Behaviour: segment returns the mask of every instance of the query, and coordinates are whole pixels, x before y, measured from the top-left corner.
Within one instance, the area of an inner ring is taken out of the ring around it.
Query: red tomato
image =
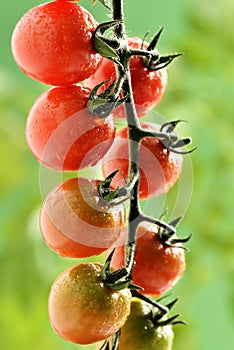
[[[183,158],[180,154],[173,153],[166,148],[161,141],[153,137],[147,137],[142,140],[140,147],[140,185],[139,194],[141,199],[157,196],[168,191],[175,183],[181,171]],[[124,186],[125,182],[123,175],[124,173],[127,178],[128,173],[129,159],[128,144],[129,146],[128,133],[128,129],[126,127],[116,134],[116,137],[110,150],[103,159],[103,164],[102,168],[104,176],[106,177],[118,168],[120,171],[114,178],[111,183],[114,188],[118,186]],[[142,128],[158,132],[160,127],[159,125],[145,122],[141,124]]]
[[[79,82],[87,78],[96,71],[102,59],[101,55],[96,52],[93,46],[92,36],[97,26],[97,23],[89,12],[77,4],[67,1],[54,1],[39,5],[29,10],[18,22],[13,32],[12,39],[12,52],[16,62],[23,72],[32,78],[41,82],[52,85],[68,85]]]
[[[141,56],[132,56],[130,63],[131,78],[134,100],[136,107],[137,113],[139,117],[146,115],[150,111],[159,103],[165,91],[167,83],[167,73],[165,68],[158,70],[149,70],[144,64]],[[111,78],[114,80],[116,79],[115,66],[110,60],[104,58],[98,70],[85,81],[85,85],[91,88],[101,82]],[[136,49],[140,48],[142,44],[142,40],[138,38],[129,38],[128,41],[129,46]],[[125,114],[123,106],[115,108],[114,116],[120,118],[125,117]],[[149,44],[145,43],[144,47],[146,48]]]
[[[135,264],[133,268],[133,283],[140,286],[145,289],[141,293],[157,297],[172,288],[178,281],[181,278],[186,266],[185,261],[185,254],[183,249],[175,246],[168,246],[162,242],[160,240],[156,226],[143,223],[137,228],[137,245],[135,255]],[[116,247],[111,264],[113,268],[118,269],[124,266],[124,244]]]
[[[88,344],[106,339],[114,334],[123,326],[130,312],[131,298],[131,293],[129,289],[125,289],[118,291],[111,290],[109,287],[106,287],[101,278],[101,273],[102,265],[95,263],[83,263],[65,270],[55,281],[51,288],[48,305],[49,317],[52,326],[58,335],[71,342],[78,344]]]
[[[49,247],[62,256],[78,258],[91,256],[100,254],[108,248],[117,240],[124,225],[125,219],[125,210],[123,205],[111,206],[104,203],[98,195],[97,188],[98,181],[84,178],[74,178],[64,182],[53,189],[48,195],[42,207],[40,218],[40,224],[42,235]]]
[[[112,114],[106,118],[101,118],[95,117],[89,113],[86,107],[90,92],[89,88],[74,85],[67,87],[55,87],[46,91],[39,97],[30,110],[26,125],[26,136],[29,147],[37,160],[44,165],[56,170],[75,170],[89,166],[97,165],[97,163],[109,149],[115,136],[115,126]]]

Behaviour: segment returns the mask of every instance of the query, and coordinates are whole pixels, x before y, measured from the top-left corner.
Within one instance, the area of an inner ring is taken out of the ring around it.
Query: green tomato
[[[121,330],[121,333],[119,346],[119,350],[162,350],[170,350],[172,349],[174,334],[171,325],[161,326],[156,326],[153,317],[153,307],[147,303],[137,298],[133,298],[131,304],[131,312],[126,322]]]

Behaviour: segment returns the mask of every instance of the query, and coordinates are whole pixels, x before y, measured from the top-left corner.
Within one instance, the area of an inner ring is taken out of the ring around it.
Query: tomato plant
[[[182,276],[186,266],[184,249],[175,245],[170,246],[163,242],[156,226],[143,223],[137,228],[137,245],[134,259],[135,263],[133,267],[133,282],[137,285],[141,286],[143,289],[142,293],[155,296],[156,297],[169,290],[175,285]],[[116,247],[112,260],[112,267],[118,269],[125,265],[125,258],[124,245]]]
[[[139,154],[140,182],[139,194],[141,199],[147,198],[159,195],[168,191],[175,183],[178,178],[182,168],[183,159],[180,154],[176,154],[167,149],[167,147],[158,139],[154,137],[146,137],[141,142]],[[112,183],[113,187],[124,185],[126,179],[122,176],[128,177],[129,159],[129,142],[134,142],[128,140],[128,128],[125,128],[117,133],[113,144],[110,150],[103,159],[103,165],[102,167],[104,176],[108,176],[115,170],[119,169],[119,173],[113,178]],[[159,131],[160,126],[156,124],[143,122],[141,125],[145,130]]]
[[[49,85],[68,85],[76,83],[88,78],[91,74],[95,72],[101,62],[102,56],[93,48],[92,36],[97,26],[97,23],[89,12],[76,3],[68,1],[53,1],[36,6],[28,11],[19,21],[14,30],[12,37],[12,52],[15,60],[18,65],[25,74],[34,79]]]
[[[133,298],[131,304],[131,312],[123,328],[122,326],[119,346],[119,350],[149,350],[171,350],[174,338],[174,334],[172,328],[170,324],[162,326],[154,318],[156,310],[149,304],[137,298]]]
[[[42,234],[47,244],[60,255],[64,256],[80,258],[99,254],[108,248],[115,242],[124,226],[125,220],[125,210],[123,205],[111,206],[105,203],[98,197],[97,186],[98,181],[85,178],[72,178],[55,187],[48,195],[42,207],[40,218],[40,225]]]
[[[80,85],[74,85],[65,87],[54,87],[44,92],[37,100],[32,107],[29,113],[26,125],[26,138],[30,149],[39,162],[46,166],[56,170],[75,170],[89,166],[95,165],[104,155],[110,147],[113,141],[115,134],[115,126],[112,115],[106,118],[99,118],[92,115],[87,109],[87,103],[90,93],[90,89]]]
[[[182,322],[174,320],[178,315],[167,318],[172,302],[165,306],[147,296],[158,296],[173,287],[181,277],[185,268],[185,255],[182,244],[190,238],[179,239],[176,234],[177,218],[170,223],[144,214],[139,201],[168,192],[180,176],[183,161],[182,154],[192,152],[182,149],[191,142],[190,138],[180,139],[175,130],[180,120],[166,122],[162,125],[138,121],[140,116],[144,116],[159,103],[165,92],[167,84],[167,72],[165,67],[180,54],[161,56],[155,48],[162,31],[161,27],[149,44],[137,37],[127,38],[122,0],[92,0],[93,5],[98,1],[111,11],[112,20],[98,25],[90,13],[73,1],[57,0],[36,6],[27,12],[17,23],[12,36],[12,52],[16,62],[22,71],[35,80],[54,86],[40,95],[31,108],[26,123],[26,139],[31,152],[40,163],[56,171],[73,171],[97,165],[100,160],[104,178],[100,180],[81,177],[71,178],[56,186],[46,197],[40,213],[40,226],[42,235],[48,246],[61,256],[73,258],[82,258],[97,255],[106,250],[111,251],[103,265],[96,263],[83,263],[65,270],[53,283],[49,297],[49,319],[56,333],[66,340],[79,344],[86,344],[106,340],[102,349],[123,350],[141,350],[146,349],[171,350],[173,338],[172,324]],[[113,116],[121,118],[126,116],[127,126],[116,134],[116,121]],[[141,299],[132,301],[130,317],[130,305],[132,295]]]
[[[71,342],[79,344],[88,344],[108,338],[120,329],[125,322],[130,312],[131,297],[131,293],[129,289],[124,289],[120,291],[113,291],[103,283],[101,276],[102,265],[95,263],[82,263],[66,270],[55,280],[51,288],[48,304],[49,316],[51,324],[55,331],[63,338]]]
[[[135,103],[138,116],[141,117],[145,115],[155,107],[160,101],[165,92],[167,84],[167,72],[165,68],[154,70],[148,68],[144,63],[141,56],[132,56],[130,62],[130,68],[134,102]],[[115,80],[116,78],[116,72],[114,63],[109,60],[104,58],[98,70],[88,78],[84,83],[91,88],[92,88],[99,83],[110,79]],[[142,45],[145,49],[150,45],[147,43],[143,44],[141,39],[136,37],[128,38],[128,45],[134,49],[140,49]],[[121,118],[126,116],[123,106],[119,106],[114,111],[115,117]]]

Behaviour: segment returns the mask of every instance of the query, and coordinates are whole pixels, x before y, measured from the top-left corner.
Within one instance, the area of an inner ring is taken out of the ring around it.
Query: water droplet
[[[57,151],[56,154],[56,158],[61,161],[63,158],[63,153],[61,151]]]

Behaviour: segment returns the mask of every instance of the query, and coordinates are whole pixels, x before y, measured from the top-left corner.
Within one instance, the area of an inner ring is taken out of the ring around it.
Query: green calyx
[[[92,89],[87,105],[88,110],[95,116],[102,118],[106,118],[107,117],[111,114],[114,109],[126,101],[128,97],[128,95],[121,99],[119,97],[119,87],[118,89],[119,84],[114,81],[110,83],[111,80],[107,80],[98,84]],[[98,94],[98,92],[99,88],[109,83],[111,84],[108,85],[102,93]]]
[[[168,122],[163,124],[160,129],[160,132],[164,132],[169,135],[168,139],[163,141],[162,141],[166,148],[171,151],[175,153],[182,154],[188,154],[194,151],[197,148],[193,148],[189,150],[182,151],[181,148],[191,143],[192,141],[191,137],[183,138],[184,139],[179,139],[177,134],[173,133],[178,124],[182,122],[187,122],[183,120],[176,120],[174,121]]]
[[[128,288],[129,289],[133,290],[138,289],[142,289],[141,287],[134,284],[132,282],[131,274],[126,267],[113,271],[112,272],[110,267],[111,263],[111,260],[114,253],[114,249],[108,257],[102,269],[101,273],[101,277],[104,284],[111,289],[116,290],[120,290]]]
[[[154,327],[163,327],[169,325],[183,324],[187,325],[187,323],[186,322],[182,320],[178,320],[179,314],[174,315],[169,317],[169,314],[171,310],[177,302],[178,302],[179,298],[176,298],[165,305],[161,305],[161,300],[167,298],[167,296],[162,297],[156,300],[153,300],[140,293],[136,290],[137,291],[132,291],[132,296],[141,300],[146,303],[147,303],[150,308],[150,318],[154,325]]]
[[[165,229],[163,229],[159,227],[158,231],[158,235],[161,242],[166,245],[172,247],[182,248],[183,249],[188,250],[188,248],[184,247],[183,244],[184,243],[188,242],[192,235],[192,234],[184,238],[178,238],[175,234],[175,229],[174,231]],[[178,217],[169,223],[169,226],[176,228],[176,227],[180,221],[181,221],[182,217]]]
[[[109,36],[105,35],[106,32],[111,29],[112,31],[122,23],[122,21],[118,20],[112,20],[112,21],[101,23],[103,24],[98,25],[98,26],[95,31],[93,37],[93,41],[95,49],[104,57],[110,60],[116,64],[121,66],[119,55],[117,51],[121,46],[121,41],[119,38],[113,37],[113,35]]]
[[[147,68],[151,69],[152,70],[158,70],[163,68],[170,64],[174,59],[182,55],[182,53],[177,53],[164,56],[160,56],[158,52],[155,49],[161,35],[164,28],[163,26],[156,34],[150,43],[147,49],[148,53],[148,58],[146,54],[144,58],[143,56],[143,61]]]
[[[113,172],[104,180],[99,183],[97,188],[99,196],[106,202],[111,205],[117,205],[126,201],[131,197],[131,193],[134,186],[136,182],[139,178],[139,174],[131,174],[130,179],[128,183],[127,181],[124,174],[123,175],[124,180],[126,185],[122,187],[117,187],[116,189],[112,189],[111,187],[111,183],[113,179],[117,174],[119,171],[117,168],[117,170]]]

